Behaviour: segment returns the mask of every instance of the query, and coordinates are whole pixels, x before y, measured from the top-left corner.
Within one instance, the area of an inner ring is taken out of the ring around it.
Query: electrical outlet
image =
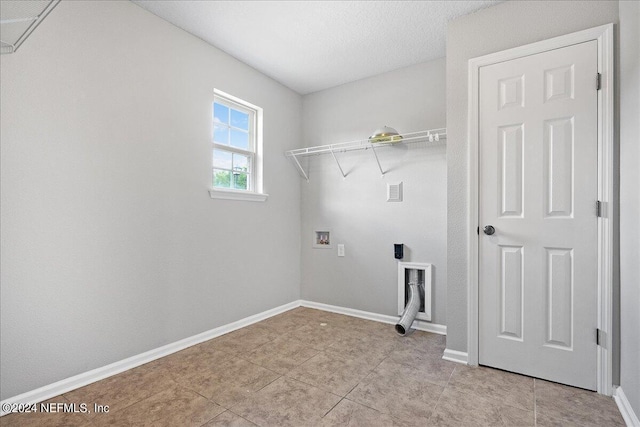
[[[345,248],[344,244],[338,244],[337,247],[338,253],[338,257],[344,257],[345,255]]]

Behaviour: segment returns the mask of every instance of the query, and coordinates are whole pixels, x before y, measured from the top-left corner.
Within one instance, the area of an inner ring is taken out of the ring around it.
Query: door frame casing
[[[597,346],[597,392],[606,395],[612,395],[612,383],[613,269],[614,173],[614,36],[614,23],[600,26],[471,59],[468,63],[468,123],[469,161],[468,238],[468,279],[467,348],[469,365],[478,365],[479,357],[479,233],[479,201],[480,187],[479,142],[479,73],[481,67],[490,65],[594,40],[598,42],[597,67],[601,77],[601,87],[598,93],[597,167],[598,181],[598,199],[601,203],[601,216],[597,218],[598,295],[597,310],[597,327],[604,332],[604,342]],[[594,215],[596,210],[594,199]]]

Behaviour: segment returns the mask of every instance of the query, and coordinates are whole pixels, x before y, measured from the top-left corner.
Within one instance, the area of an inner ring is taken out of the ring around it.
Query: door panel
[[[501,185],[501,217],[522,217],[523,198],[524,194],[523,181],[524,162],[523,153],[523,126],[520,124],[513,126],[509,126],[500,128],[499,132],[501,168],[502,173],[500,177]]]
[[[523,248],[515,246],[501,246],[501,271],[500,280],[501,290],[500,294],[501,302],[500,311],[501,315],[500,336],[504,338],[514,339],[522,341],[523,333],[522,334],[523,298]]]
[[[595,207],[597,196],[597,94],[595,84],[597,69],[597,43],[592,41],[480,68],[479,154],[480,158],[480,225],[494,225],[496,231],[492,236],[480,233],[479,344],[479,360],[481,364],[589,389],[596,390],[597,260],[597,221]]]
[[[571,217],[573,213],[573,168],[574,152],[573,147],[574,121],[572,117],[544,121],[544,153],[545,187],[546,217]]]
[[[546,268],[547,272],[547,292],[546,315],[547,337],[545,345],[571,350],[572,346],[573,328],[572,324],[573,316],[573,249],[545,248],[547,256]]]

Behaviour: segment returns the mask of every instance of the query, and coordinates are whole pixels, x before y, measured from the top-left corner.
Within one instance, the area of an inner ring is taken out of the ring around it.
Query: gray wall
[[[620,236],[620,277],[621,309],[620,313],[621,337],[620,383],[636,414],[640,417],[640,310],[640,252],[640,175],[638,165],[640,165],[640,3],[636,1],[620,1],[620,172],[620,228],[622,232]]]
[[[300,180],[282,152],[301,143],[301,96],[129,2],[68,2],[62,2],[16,53],[1,57],[1,344],[1,400],[298,299],[300,276]],[[211,107],[214,87],[264,107],[265,191],[271,195],[266,203],[212,200],[207,191],[211,177]]]
[[[372,152],[364,151],[338,154],[348,177],[343,179],[332,157],[328,155],[310,158],[310,182],[302,181],[302,271],[301,294],[304,299],[394,316],[397,311],[397,264],[393,256],[393,243],[405,243],[405,261],[434,263],[435,271],[433,322],[444,324],[446,320],[446,146],[426,147],[423,143],[379,150],[381,164],[390,171],[382,179]],[[303,100],[304,145],[312,146],[367,138],[374,130],[384,125],[392,126],[402,133],[444,127],[445,123],[445,59],[439,59],[305,96]],[[333,249],[312,249],[314,227],[327,227],[333,230]],[[400,182],[404,184],[404,201],[400,203],[386,203],[386,184]],[[335,243],[345,243],[345,258],[338,258]]]
[[[467,351],[467,281],[468,243],[468,156],[467,123],[468,90],[467,61],[472,58],[604,24],[618,21],[618,1],[509,1],[457,19],[449,23],[447,33],[447,125],[449,137],[447,148],[447,165],[448,207],[447,222],[448,231],[447,242],[448,283],[447,298],[447,346],[452,350]]]

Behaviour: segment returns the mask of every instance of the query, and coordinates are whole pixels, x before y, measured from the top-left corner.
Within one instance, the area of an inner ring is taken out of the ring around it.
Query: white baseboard
[[[399,316],[386,315],[349,308],[314,302],[305,300],[301,300],[300,305],[304,307],[312,308],[351,316],[389,324],[395,324],[399,321]],[[420,320],[415,320],[412,326],[415,329],[442,335],[446,335],[446,326],[444,325],[432,323]]]
[[[39,388],[4,400],[0,402],[1,407],[5,408],[9,404],[16,403],[29,404],[38,403],[62,394],[117,374],[206,341],[252,324],[300,306],[300,301],[298,300],[245,318],[163,346],[78,375]],[[0,410],[0,416],[6,415],[5,410]]]
[[[634,411],[631,405],[623,391],[622,387],[616,387],[614,393],[614,399],[625,422],[628,427],[640,427],[640,421],[637,415]]]
[[[468,353],[466,352],[459,351],[448,349],[444,349],[443,359],[446,360],[467,365],[468,363]]]

